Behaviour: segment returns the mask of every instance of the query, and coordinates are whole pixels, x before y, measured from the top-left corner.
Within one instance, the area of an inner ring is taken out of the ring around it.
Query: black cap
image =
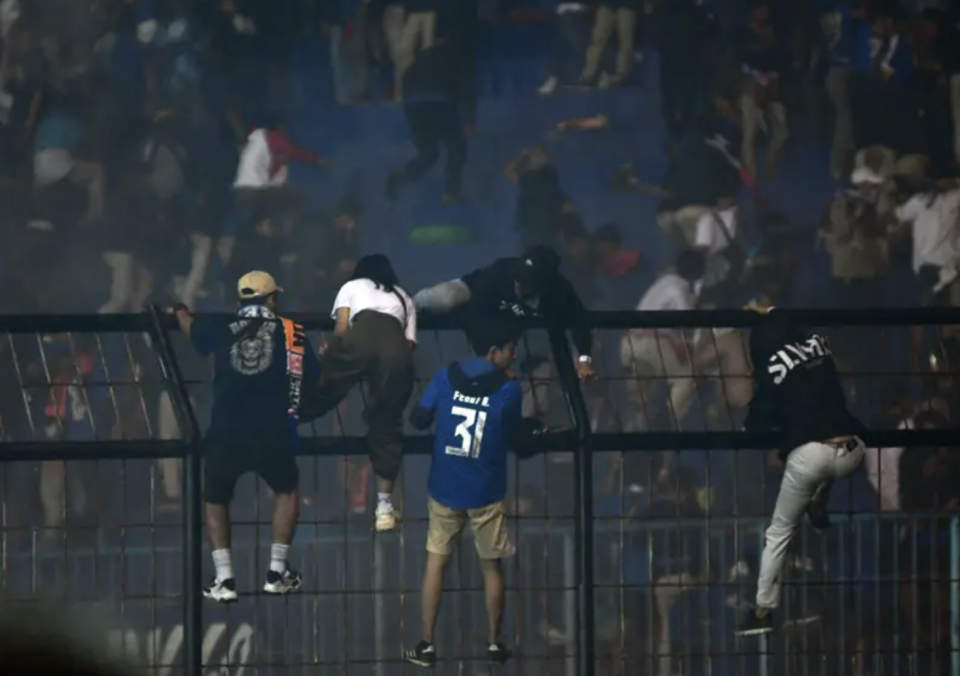
[[[536,290],[541,288],[558,273],[560,262],[559,256],[551,249],[545,246],[534,246],[527,250],[518,261],[515,277],[516,281],[529,290]]]

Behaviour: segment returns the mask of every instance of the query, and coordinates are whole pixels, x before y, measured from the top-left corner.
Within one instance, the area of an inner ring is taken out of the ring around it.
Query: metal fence
[[[779,632],[769,639],[735,639],[735,621],[752,598],[764,527],[778,484],[778,469],[766,453],[778,440],[738,432],[745,374],[727,367],[736,359],[705,360],[693,373],[648,369],[632,355],[633,337],[673,328],[697,360],[705,351],[734,352],[753,316],[742,313],[596,313],[597,383],[577,384],[570,349],[559,327],[531,326],[518,366],[528,382],[527,408],[551,423],[539,456],[514,463],[509,500],[516,552],[506,567],[509,592],[506,635],[519,654],[504,674],[704,676],[718,674],[960,674],[960,483],[949,462],[924,464],[915,477],[904,458],[948,457],[957,444],[956,311],[919,311],[812,314],[804,318],[830,334],[854,407],[876,431],[868,471],[836,487],[832,508],[838,523],[824,538],[802,529],[791,554]],[[430,439],[409,433],[400,490],[404,521],[397,533],[371,533],[371,477],[361,451],[363,391],[356,391],[331,418],[303,430],[303,511],[291,562],[305,575],[305,590],[282,600],[255,593],[269,557],[269,494],[250,477],[243,480],[232,509],[240,603],[230,608],[203,604],[198,593],[208,556],[200,522],[198,441],[209,399],[209,365],[198,358],[159,310],[144,316],[0,317],[0,487],[3,511],[0,598],[9,603],[56,599],[104,613],[112,647],[155,674],[259,673],[401,674],[400,648],[419,639],[419,607],[426,527],[425,481]],[[485,674],[483,585],[471,548],[464,548],[449,575],[438,637],[442,674]],[[468,352],[462,336],[447,323],[425,318],[417,359],[420,381]],[[946,420],[946,428],[901,430],[888,409],[900,399],[913,399],[913,409],[937,412],[914,420]],[[903,504],[889,505],[882,481],[899,481]],[[302,318],[311,330],[329,328],[317,318]]]

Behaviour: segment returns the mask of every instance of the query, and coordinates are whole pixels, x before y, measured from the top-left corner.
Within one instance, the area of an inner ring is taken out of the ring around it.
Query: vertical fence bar
[[[554,360],[566,403],[577,432],[578,442],[576,452],[575,524],[574,539],[578,563],[577,570],[577,672],[579,676],[595,676],[595,666],[594,537],[593,490],[593,462],[590,446],[592,433],[589,413],[581,390],[572,352],[565,333],[562,329],[550,328],[549,334]]]
[[[950,519],[950,637],[951,659],[951,676],[960,676],[960,517],[955,516]]]
[[[577,617],[576,572],[576,545],[569,531],[565,531],[563,538],[563,569],[564,593],[563,632],[568,636],[576,629]],[[576,659],[569,655],[565,662],[565,676],[578,676]]]
[[[150,307],[151,323],[150,334],[182,438],[189,444],[185,456],[182,476],[183,486],[183,524],[184,532],[183,555],[183,618],[184,676],[200,676],[203,672],[203,614],[201,589],[202,583],[202,543],[203,533],[201,503],[201,473],[200,432],[197,420],[189,401],[189,393],[174,354],[166,327],[167,317],[157,304]]]
[[[385,588],[387,584],[385,573],[388,557],[384,551],[385,543],[383,534],[377,534],[373,537],[374,563],[373,597],[374,601],[374,628],[375,658],[374,673],[378,676],[385,676],[386,670],[386,616],[384,598],[386,592]],[[403,589],[404,580],[401,576],[400,588]],[[399,557],[403,555],[401,550]]]

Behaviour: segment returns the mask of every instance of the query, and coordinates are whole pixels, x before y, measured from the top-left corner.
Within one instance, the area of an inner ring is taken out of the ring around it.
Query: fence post
[[[577,605],[577,650],[576,659],[578,676],[594,676],[595,670],[594,536],[593,493],[593,460],[591,452],[591,441],[592,433],[589,415],[574,364],[575,360],[564,329],[550,328],[549,333],[555,363],[567,406],[576,429],[578,442],[575,454],[576,461],[575,518],[574,544],[577,563],[576,587]]]
[[[200,429],[194,412],[190,403],[189,392],[176,359],[165,324],[168,319],[158,304],[150,307],[151,323],[151,335],[162,372],[165,388],[168,393],[181,436],[188,444],[183,466],[183,524],[184,532],[183,555],[183,634],[184,656],[183,673],[187,676],[200,676],[203,672],[203,654],[202,559],[203,528],[201,504],[201,476]]]
[[[951,661],[951,676],[960,676],[960,518],[953,516],[950,522],[950,635]]]

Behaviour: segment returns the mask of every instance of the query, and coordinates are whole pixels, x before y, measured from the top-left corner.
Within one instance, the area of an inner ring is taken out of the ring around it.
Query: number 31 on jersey
[[[459,442],[459,446],[448,445],[445,450],[446,454],[475,459],[479,457],[487,415],[486,411],[478,411],[474,409],[458,406],[454,406],[451,410],[451,415],[460,419],[453,433]]]

